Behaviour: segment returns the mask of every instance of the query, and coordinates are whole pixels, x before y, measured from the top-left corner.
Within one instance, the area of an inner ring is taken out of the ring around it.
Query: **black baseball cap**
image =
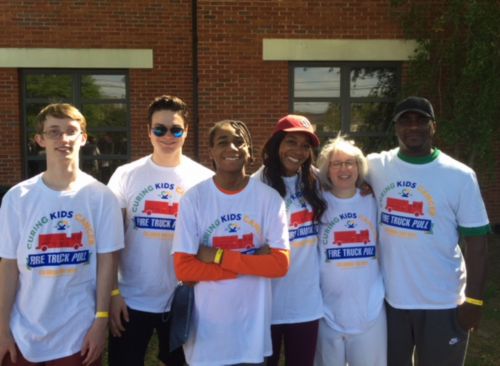
[[[434,110],[432,104],[425,98],[413,96],[410,96],[399,103],[395,108],[393,116],[393,121],[397,121],[404,113],[409,112],[415,112],[435,120]]]

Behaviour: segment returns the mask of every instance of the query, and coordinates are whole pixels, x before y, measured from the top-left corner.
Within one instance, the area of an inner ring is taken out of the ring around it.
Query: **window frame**
[[[288,109],[292,114],[294,110],[294,103],[299,102],[333,102],[339,104],[341,119],[340,124],[341,128],[340,132],[353,138],[358,137],[383,137],[388,135],[388,132],[367,132],[369,131],[354,132],[350,130],[351,124],[351,103],[368,103],[373,102],[392,103],[396,103],[401,93],[402,81],[402,63],[397,61],[291,61],[288,63],[289,89],[289,104]],[[308,68],[321,67],[340,68],[340,97],[295,97],[295,69],[301,67],[310,67]],[[350,73],[353,68],[364,68],[386,67],[395,69],[395,93],[394,97],[350,97]]]

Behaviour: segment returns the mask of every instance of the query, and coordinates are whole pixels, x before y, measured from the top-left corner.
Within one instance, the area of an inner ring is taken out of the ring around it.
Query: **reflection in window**
[[[388,129],[391,120],[392,112],[394,108],[394,103],[351,103],[351,123],[350,132],[364,132],[385,133]]]
[[[124,99],[126,96],[126,82],[124,75],[84,75],[82,78],[82,97],[88,99]]]
[[[64,99],[72,99],[73,95],[73,89],[72,87],[73,79],[71,75],[55,74],[33,74],[31,75],[27,75],[25,80],[26,84],[26,98],[43,98],[54,101]]]
[[[377,68],[373,67],[368,67],[364,68],[352,68],[350,74],[350,93],[351,97],[395,97],[397,90],[395,81],[396,79],[396,74],[394,69],[381,67]]]
[[[297,67],[294,71],[294,97],[338,97],[340,94],[340,69],[331,67],[317,67],[313,68],[307,67]]]
[[[396,63],[353,62],[333,63],[317,62],[319,63],[293,63],[290,68],[292,80],[291,101],[291,108],[293,113],[302,114],[309,118],[316,127],[317,133],[323,143],[328,139],[336,136],[339,132],[361,142],[367,148],[366,153],[388,147],[393,145],[391,116],[400,88],[400,65]]]
[[[127,96],[127,75],[123,72],[113,72],[107,71],[100,73],[95,70],[89,71],[34,70],[30,71],[26,70],[23,74],[24,87],[23,112],[23,117],[25,136],[25,171],[28,178],[45,170],[44,149],[38,146],[33,137],[36,131],[35,118],[41,109],[49,103],[60,102],[66,102],[74,104],[83,113],[87,120],[88,139],[86,145],[82,146],[80,160],[81,168],[106,184],[116,167],[125,163],[129,156],[129,102]]]

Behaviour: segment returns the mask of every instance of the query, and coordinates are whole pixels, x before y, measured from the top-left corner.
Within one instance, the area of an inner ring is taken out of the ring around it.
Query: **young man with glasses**
[[[110,179],[109,186],[118,198],[121,205],[125,221],[125,249],[121,254],[118,270],[118,286],[113,290],[111,313],[111,334],[109,345],[109,366],[136,365],[143,365],[145,353],[152,334],[156,329],[159,339],[159,359],[169,366],[184,365],[184,356],[181,348],[169,353],[169,314],[173,291],[177,283],[172,258],[170,254],[180,199],[186,191],[194,185],[212,176],[213,172],[183,155],[182,148],[188,132],[188,113],[187,106],[179,97],[163,95],[154,99],[148,110],[148,135],[153,147],[153,153],[129,164],[119,167]]]
[[[79,152],[87,139],[85,118],[76,108],[68,104],[50,104],[37,115],[35,141],[44,149],[47,163],[46,171],[15,186],[5,195],[0,211],[0,315],[0,364],[29,366],[50,364],[56,366],[100,365],[100,358],[105,346],[109,313],[110,293],[112,289],[115,263],[115,252],[123,247],[122,222],[118,203],[110,189],[79,169]]]
[[[472,169],[448,156],[433,145],[436,125],[433,107],[427,99],[419,97],[409,97],[396,106],[394,115],[395,129],[399,144],[398,148],[368,156],[369,170],[368,181],[372,186],[379,203],[379,232],[382,268],[386,290],[386,301],[388,328],[388,366],[412,365],[414,352],[419,365],[463,365],[468,339],[468,332],[478,328],[481,314],[486,273],[487,245],[487,235],[490,231],[488,218],[475,174]],[[466,249],[463,254],[458,244],[460,235],[463,239]]]

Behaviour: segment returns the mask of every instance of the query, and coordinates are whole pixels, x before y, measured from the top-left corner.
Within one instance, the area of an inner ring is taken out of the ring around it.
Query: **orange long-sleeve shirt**
[[[174,253],[174,266],[178,280],[189,282],[222,280],[235,278],[239,275],[251,275],[272,278],[277,278],[286,275],[289,267],[289,250],[271,249],[271,253],[264,255],[248,255],[233,251],[228,250],[224,251],[223,261],[218,265],[213,263],[207,264],[197,259],[195,255],[183,253]]]

